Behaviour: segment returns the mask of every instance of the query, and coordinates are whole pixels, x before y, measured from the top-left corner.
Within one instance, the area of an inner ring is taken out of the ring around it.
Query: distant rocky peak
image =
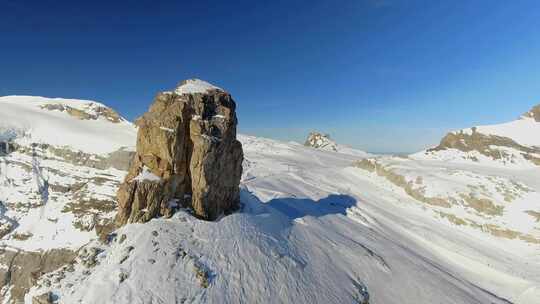
[[[337,151],[337,144],[331,139],[329,134],[325,134],[317,132],[311,132],[308,137],[304,145],[310,147],[326,150]]]
[[[198,93],[203,94],[207,93],[211,91],[224,91],[224,90],[205,81],[198,79],[194,78],[192,79],[188,79],[181,82],[175,90],[174,93],[181,95],[184,94],[193,94]]]
[[[540,122],[540,104],[535,106],[534,106],[531,110],[523,115],[525,117],[529,117],[534,119],[535,121]]]

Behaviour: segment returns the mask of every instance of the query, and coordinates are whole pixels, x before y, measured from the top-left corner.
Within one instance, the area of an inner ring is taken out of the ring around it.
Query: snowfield
[[[426,210],[410,197],[351,166],[356,157],[346,154],[315,150],[304,146],[248,136],[240,136],[246,156],[242,186],[242,210],[215,222],[200,221],[191,216],[188,211],[179,211],[172,219],[155,219],[146,224],[130,224],[117,231],[110,246],[94,242],[86,247],[96,248],[98,265],[92,268],[78,265],[73,272],[61,271],[41,280],[42,287],[34,288],[26,297],[28,304],[32,297],[50,290],[59,297],[61,303],[359,303],[369,297],[369,303],[532,303],[539,299],[540,258],[538,254],[539,246],[516,240],[501,239],[473,229],[460,228]],[[55,275],[65,276],[61,283],[53,288],[45,287],[44,280],[54,281]]]
[[[98,120],[82,120],[68,115],[64,112],[52,110],[43,110],[44,106],[61,104],[91,115],[96,115],[95,108],[106,107],[98,102],[56,98],[50,98],[26,96],[7,96],[0,98],[0,140],[13,140],[22,145],[28,145],[32,143],[44,143],[61,147],[67,147],[73,150],[102,155],[113,152],[123,147],[134,147],[133,139],[136,135],[136,130],[130,122],[123,120],[116,124],[112,124],[101,116]]]
[[[494,125],[480,126],[476,127],[477,132],[488,135],[495,135],[510,138],[522,145],[529,146],[535,146],[540,147],[540,126],[540,122],[535,121],[535,119],[530,117],[521,117],[520,119],[506,123]],[[466,134],[472,134],[472,128],[463,130]]]
[[[134,146],[137,131],[134,125],[107,112],[99,103],[28,97],[3,97],[0,101],[0,226],[0,249],[12,252],[43,252],[59,247],[78,252],[75,262],[35,278],[34,285],[23,297],[26,304],[33,304],[33,298],[50,292],[56,303],[135,303],[276,303],[467,304],[502,303],[527,304],[540,303],[540,242],[534,241],[540,237],[540,169],[530,166],[505,166],[488,159],[483,162],[462,163],[429,157],[377,157],[358,150],[326,151],[291,143],[243,135],[238,136],[243,145],[245,157],[241,189],[242,209],[215,222],[199,221],[187,210],[180,210],[169,219],[159,218],[144,224],[129,224],[111,233],[108,241],[98,237],[115,215],[115,191],[127,172],[123,170],[96,166],[98,159],[125,146],[128,151]],[[13,285],[0,288],[0,302],[12,303]],[[0,256],[0,276],[10,279],[20,270],[1,275],[13,265],[3,264]],[[192,83],[185,90],[206,90],[204,84]],[[72,158],[72,154],[90,157],[84,163]],[[65,149],[61,154],[52,153],[48,145]],[[20,145],[16,151],[10,151],[8,141]],[[139,178],[151,179],[156,177],[144,172]]]

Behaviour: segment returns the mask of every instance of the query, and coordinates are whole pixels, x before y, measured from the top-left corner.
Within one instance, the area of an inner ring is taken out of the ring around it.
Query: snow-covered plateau
[[[116,190],[126,174],[129,157],[134,150],[137,128],[108,107],[96,102],[34,97],[0,97],[0,303],[135,303],[368,303],[377,304],[460,303],[467,304],[502,303],[531,304],[540,303],[540,167],[535,163],[538,133],[536,128],[526,128],[515,135],[496,128],[477,128],[469,133],[496,134],[494,144],[486,144],[484,136],[450,139],[439,147],[406,157],[376,156],[350,148],[345,152],[316,149],[296,143],[239,135],[245,155],[241,185],[241,209],[214,222],[198,220],[187,210],[180,210],[170,218],[156,218],[144,224],[129,224],[117,230],[112,223],[116,210]],[[189,93],[209,89],[205,84],[196,83],[185,89]],[[531,117],[523,117],[515,128],[525,124],[540,124]],[[504,149],[514,149],[504,155],[491,153]],[[140,179],[155,178],[146,172]]]

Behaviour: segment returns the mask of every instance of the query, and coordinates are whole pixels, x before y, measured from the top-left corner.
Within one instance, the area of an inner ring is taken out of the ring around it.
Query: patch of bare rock
[[[338,151],[337,146],[337,144],[331,139],[329,134],[325,134],[318,132],[311,132],[308,136],[304,144],[305,146],[314,148],[319,149],[328,150],[337,152]]]

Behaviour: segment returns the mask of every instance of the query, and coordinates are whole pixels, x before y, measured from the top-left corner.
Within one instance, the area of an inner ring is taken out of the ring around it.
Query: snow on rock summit
[[[174,92],[179,95],[186,94],[193,94],[197,93],[202,94],[206,93],[210,91],[222,91],[224,90],[207,82],[199,79],[193,78],[195,79],[190,79],[182,81],[178,87],[176,88]]]

